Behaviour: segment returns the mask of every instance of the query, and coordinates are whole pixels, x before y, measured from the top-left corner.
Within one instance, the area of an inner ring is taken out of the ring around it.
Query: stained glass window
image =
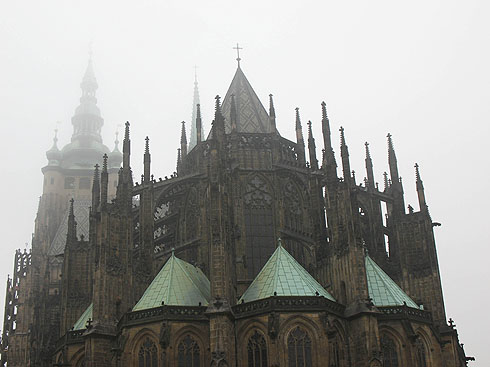
[[[198,344],[189,334],[178,344],[178,367],[200,367],[200,349]]]
[[[263,336],[255,330],[255,332],[248,341],[247,349],[248,355],[248,367],[268,367],[267,360],[267,347],[266,342]]]
[[[398,359],[397,348],[395,342],[388,336],[385,335],[381,337],[381,347],[383,355],[383,367],[398,367],[399,365]]]
[[[157,348],[154,342],[150,338],[146,338],[140,347],[138,354],[138,367],[158,367],[158,361]]]
[[[297,326],[293,331],[290,332],[287,342],[288,346],[288,367],[312,367],[312,350],[311,339],[306,331]]]

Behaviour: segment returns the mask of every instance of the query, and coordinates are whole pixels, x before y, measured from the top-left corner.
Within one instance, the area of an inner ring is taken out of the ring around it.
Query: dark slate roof
[[[87,240],[89,235],[89,208],[91,204],[91,200],[74,200],[74,211],[75,219],[77,223],[77,235],[79,238],[82,234]],[[48,255],[56,256],[64,253],[66,242],[68,226],[68,221],[69,207],[64,214],[62,221],[56,233],[48,251]]]
[[[420,308],[381,268],[366,254],[365,261],[369,296],[372,300],[375,306],[398,306],[406,304],[407,306],[415,308]]]
[[[270,297],[274,295],[281,296],[312,296],[319,295],[335,302],[335,300],[280,244],[252,283],[239,300],[239,302],[249,302]]]
[[[268,133],[272,132],[268,114],[240,67],[239,66],[223,101],[222,106],[222,112],[225,119],[225,132],[230,134],[231,130],[230,116],[231,104],[231,95],[235,95],[235,100],[237,111],[237,132],[252,133]]]

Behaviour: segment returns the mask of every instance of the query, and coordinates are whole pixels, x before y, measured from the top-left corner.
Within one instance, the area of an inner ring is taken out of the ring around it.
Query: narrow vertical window
[[[382,336],[380,341],[381,343],[381,347],[383,355],[383,367],[399,367],[399,361],[397,352],[397,348],[395,342],[390,338],[386,336]]]
[[[150,338],[146,338],[142,344],[139,350],[138,355],[138,367],[158,367],[158,361],[157,348],[154,342]]]
[[[287,344],[288,346],[288,367],[312,367],[312,350],[311,339],[306,331],[298,327],[289,333]]]
[[[420,340],[420,336],[418,340],[417,338],[416,347],[416,366],[419,367],[427,367],[426,348],[422,340]]]
[[[266,342],[263,336],[259,332],[255,331],[248,341],[247,347],[248,359],[248,367],[268,367],[267,360],[267,347]]]
[[[200,367],[200,349],[198,343],[188,334],[178,345],[178,367]]]

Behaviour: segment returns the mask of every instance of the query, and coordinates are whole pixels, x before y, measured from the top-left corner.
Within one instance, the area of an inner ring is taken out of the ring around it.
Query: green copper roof
[[[172,255],[146,290],[142,297],[134,307],[132,311],[147,309],[161,306],[163,301],[165,305],[186,306],[198,306],[200,302],[202,306],[207,306],[210,299],[210,282],[201,270],[186,262],[176,257]]]
[[[277,296],[315,296],[317,291],[320,296],[334,301],[334,299],[303,267],[280,245],[279,245],[250,286],[242,296],[239,302],[248,302],[273,296],[275,291]]]
[[[381,269],[367,254],[365,260],[367,279],[369,295],[376,307],[377,306],[391,306],[404,305],[405,302],[408,307],[419,308],[417,304]]]
[[[75,324],[73,330],[79,330],[86,329],[86,324],[88,320],[93,318],[93,303],[91,303],[83,313]]]

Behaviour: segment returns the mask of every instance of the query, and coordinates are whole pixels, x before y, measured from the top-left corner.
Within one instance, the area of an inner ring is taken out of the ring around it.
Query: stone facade
[[[150,145],[147,137],[142,180],[134,183],[130,162],[130,130],[127,122],[121,157],[103,148],[90,148],[87,159],[97,152],[95,173],[85,167],[63,166],[63,154],[55,146],[48,153],[49,165],[44,168],[45,184],[39,208],[31,253],[16,252],[14,277],[7,282],[7,299],[2,346],[2,362],[12,366],[176,366],[256,367],[277,366],[366,366],[407,367],[466,366],[467,360],[452,322],[447,324],[431,219],[418,166],[415,173],[420,209],[406,212],[392,136],[388,135],[389,176],[385,173],[383,190],[375,182],[369,148],[366,143],[366,179],[359,185],[350,169],[348,148],[342,128],[340,148],[342,175],[338,175],[326,106],[322,103],[323,154],[319,163],[310,122],[305,145],[300,114],[296,109],[296,143],[284,138],[277,132],[272,95],[267,113],[239,66],[223,103],[216,97],[215,117],[208,138],[203,137],[199,104],[193,128],[197,143],[189,151],[183,124],[176,174],[156,180],[151,173]],[[132,309],[172,253],[202,270],[210,281],[210,304],[166,305],[136,311]],[[238,302],[274,251],[279,237],[284,247],[336,300],[317,295],[274,294],[247,302]],[[94,106],[96,83],[90,65],[81,87],[87,102],[74,119],[74,142],[96,141],[102,120]],[[381,303],[373,295],[365,260],[368,254],[418,306]],[[82,235],[76,208],[81,199],[90,200],[86,228],[88,235]],[[63,220],[66,219],[66,242],[60,253],[52,253],[51,246]],[[93,311],[81,329],[72,328],[90,304]],[[90,175],[92,181],[90,196],[81,182]],[[65,158],[85,153],[77,148]]]

